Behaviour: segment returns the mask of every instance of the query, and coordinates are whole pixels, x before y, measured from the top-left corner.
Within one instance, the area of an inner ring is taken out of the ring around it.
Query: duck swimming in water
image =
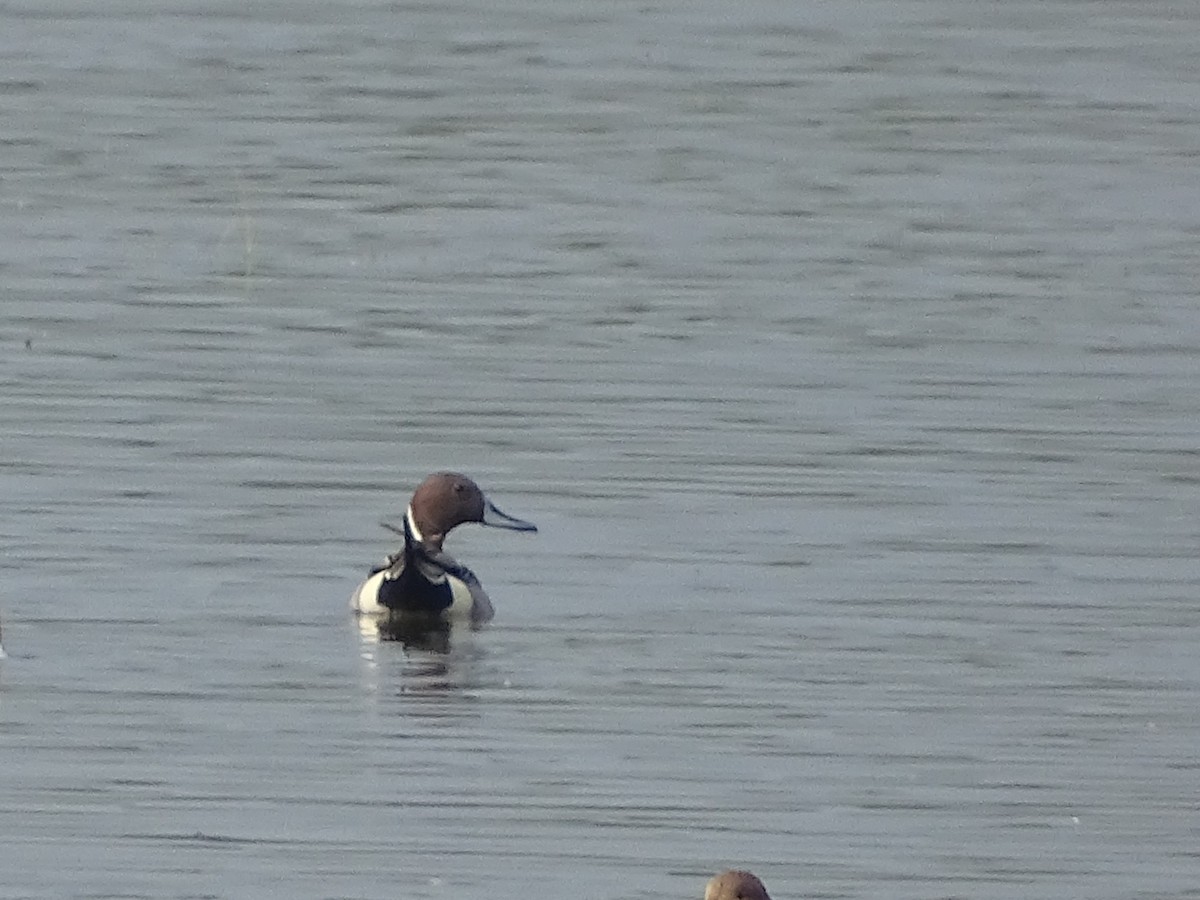
[[[704,900],[771,900],[762,881],[750,872],[742,870],[728,870],[715,876],[707,883]]]
[[[537,532],[536,525],[502,513],[470,478],[454,472],[439,472],[428,476],[416,489],[406,511],[403,530],[387,526],[403,536],[405,544],[371,572],[353,594],[351,606],[357,613],[381,616],[410,617],[438,621],[463,620],[478,623],[489,621],[494,613],[490,600],[474,574],[443,551],[442,545],[448,533],[457,525],[471,522],[518,531]]]

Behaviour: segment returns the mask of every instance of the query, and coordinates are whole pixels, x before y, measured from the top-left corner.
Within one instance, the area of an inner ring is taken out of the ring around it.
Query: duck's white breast
[[[370,614],[377,614],[387,612],[387,608],[380,604],[378,600],[381,585],[387,573],[383,570],[368,577],[356,590],[352,596],[350,604],[351,608],[359,613]]]
[[[451,590],[452,601],[450,606],[442,613],[446,617],[452,619],[469,619],[474,616],[475,596],[468,584],[455,576],[448,574],[444,577]]]

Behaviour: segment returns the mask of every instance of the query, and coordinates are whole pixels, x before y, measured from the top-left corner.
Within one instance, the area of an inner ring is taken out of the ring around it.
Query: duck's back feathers
[[[494,613],[490,600],[474,573],[442,551],[430,552],[416,545],[389,557],[384,564],[374,569],[352,597],[351,605],[358,613],[403,615],[483,622],[490,620]]]

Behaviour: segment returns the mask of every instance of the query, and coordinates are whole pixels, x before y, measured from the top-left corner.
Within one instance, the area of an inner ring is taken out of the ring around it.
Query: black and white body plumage
[[[444,552],[441,546],[448,532],[459,524],[470,522],[521,531],[537,532],[533,524],[507,515],[494,506],[472,480],[458,473],[442,472],[431,475],[417,488],[406,511],[402,533],[404,545],[373,570],[354,593],[350,604],[357,613],[381,616],[411,616],[434,620],[486,622],[495,615],[492,605],[475,574]]]

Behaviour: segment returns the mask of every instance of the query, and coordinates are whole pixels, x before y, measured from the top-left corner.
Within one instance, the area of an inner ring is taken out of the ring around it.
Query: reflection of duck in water
[[[706,887],[704,900],[771,900],[762,881],[750,872],[742,870],[729,870],[712,877]]]
[[[495,612],[476,575],[441,550],[445,536],[457,525],[469,522],[520,531],[536,532],[537,526],[505,514],[495,507],[472,480],[461,474],[442,472],[430,475],[418,486],[407,508],[403,529],[392,529],[403,535],[405,545],[375,568],[353,594],[350,607],[361,614],[390,619],[417,619],[428,622],[468,621],[476,624],[489,621]]]

